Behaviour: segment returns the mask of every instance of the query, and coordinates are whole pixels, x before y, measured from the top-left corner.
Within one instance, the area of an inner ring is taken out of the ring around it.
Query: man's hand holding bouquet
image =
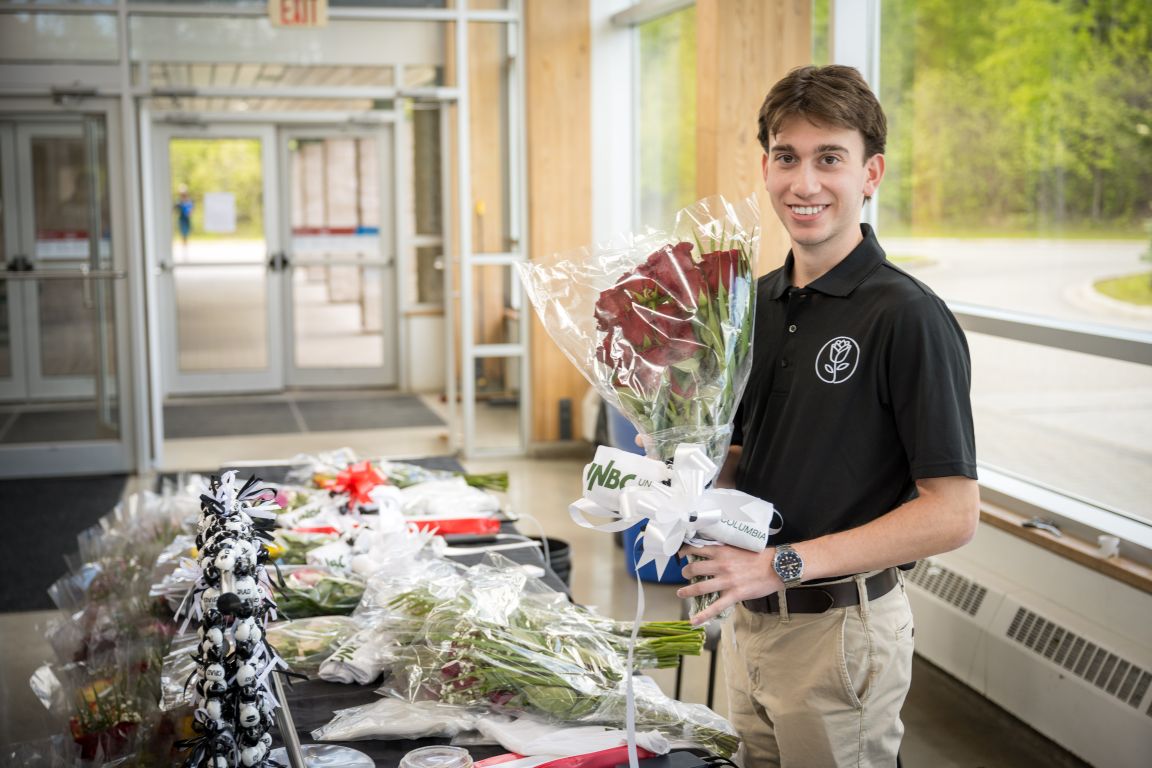
[[[585,497],[571,505],[576,522],[602,531],[617,531],[648,520],[638,567],[653,561],[660,573],[683,544],[725,543],[759,552],[766,545],[775,512],[770,504],[738,492],[708,488],[724,461],[732,433],[732,421],[749,374],[755,293],[752,265],[759,238],[759,216],[754,196],[735,204],[713,196],[678,212],[672,234],[658,231],[623,238],[596,249],[585,248],[550,261],[521,265],[521,276],[546,330],[607,402],[619,409],[640,431],[649,459],[602,446],[584,472]],[[589,517],[609,520],[594,525]]]

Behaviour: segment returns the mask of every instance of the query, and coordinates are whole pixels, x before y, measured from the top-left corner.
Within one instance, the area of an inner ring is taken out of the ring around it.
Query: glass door
[[[187,127],[162,125],[156,129],[156,172],[155,199],[158,265],[164,316],[163,349],[166,395],[281,390],[284,384],[281,287],[283,257],[278,244],[275,137],[272,126]]]
[[[288,384],[302,386],[343,386],[392,385],[396,383],[396,344],[394,255],[395,241],[392,214],[393,165],[392,126],[368,130],[286,130],[282,132],[282,160],[284,169],[285,251],[279,262],[284,271],[285,305],[288,312],[286,353]]]
[[[0,475],[73,473],[79,471],[121,471],[128,466],[122,386],[123,310],[126,305],[126,275],[115,258],[108,135],[104,112],[84,115],[0,116],[0,259],[5,267],[0,274],[0,466]]]
[[[10,356],[5,372],[15,375],[8,381],[12,395],[35,399],[88,398],[97,394],[114,363],[109,335],[112,309],[109,281],[100,277],[112,268],[104,128],[101,120],[90,118],[81,121],[19,123],[10,128],[15,154],[13,169],[16,182],[5,217],[12,232],[11,251],[6,261],[9,284],[4,294],[10,308],[10,327],[20,335],[18,360]]]

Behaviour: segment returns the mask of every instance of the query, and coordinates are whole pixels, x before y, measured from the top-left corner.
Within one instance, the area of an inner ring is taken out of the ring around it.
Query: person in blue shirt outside
[[[177,201],[175,205],[178,221],[178,228],[180,235],[182,244],[186,249],[191,228],[191,217],[194,206],[194,202],[186,185],[181,184],[178,191]]]

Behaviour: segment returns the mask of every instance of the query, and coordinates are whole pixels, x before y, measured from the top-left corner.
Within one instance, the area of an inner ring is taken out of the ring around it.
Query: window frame
[[[1051,489],[1034,479],[1014,475],[1009,471],[978,460],[982,498],[1018,514],[1050,520],[1072,535],[1090,541],[1101,535],[1112,535],[1121,538],[1122,554],[1144,565],[1152,565],[1152,523],[1126,512],[1109,508]],[[1031,314],[961,302],[946,302],[965,331],[1152,366],[1152,332]],[[832,62],[858,67],[875,92],[879,92],[882,0],[830,0],[834,3],[832,11]],[[880,231],[875,202],[866,206],[865,219]]]
[[[1152,565],[1152,523],[1133,514],[1106,507],[1047,487],[1037,480],[1012,474],[1011,470],[978,461],[983,499],[1017,514],[1051,520],[1071,536],[1093,543],[1100,534],[1120,537],[1122,554],[1144,565]],[[1146,365],[1152,365],[1152,332],[1031,314],[959,302],[947,303],[965,331]],[[874,90],[879,91],[882,0],[830,0],[830,61],[853,66],[860,70]],[[613,24],[635,35],[637,25],[691,5],[691,0],[642,0],[611,16]],[[880,230],[876,205],[872,202],[865,207],[864,220]],[[638,92],[638,67],[634,64],[631,88]],[[633,181],[633,208],[639,209],[638,190]],[[634,145],[637,130],[632,130]]]

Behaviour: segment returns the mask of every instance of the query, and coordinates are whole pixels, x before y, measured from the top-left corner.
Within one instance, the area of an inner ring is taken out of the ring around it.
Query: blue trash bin
[[[684,584],[688,581],[682,576],[681,571],[688,562],[683,558],[674,558],[669,561],[662,576],[657,576],[656,563],[649,563],[638,569],[636,566],[642,555],[642,542],[639,536],[647,523],[641,522],[623,532],[623,547],[627,566],[629,574],[636,572],[642,581],[654,583],[675,584]]]
[[[605,402],[604,406],[607,410],[607,429],[609,446],[640,455],[644,455],[644,449],[636,444],[635,439],[639,432],[628,419],[617,409]]]
[[[638,571],[640,579],[647,582],[674,584],[683,584],[688,582],[681,576],[681,570],[686,563],[683,559],[669,562],[665,569],[663,576],[657,576],[657,570],[654,562],[637,569],[636,565],[642,554],[642,545],[639,538],[646,524],[642,522],[622,532],[622,542],[629,574]],[[608,415],[607,426],[609,444],[613,447],[640,455],[644,454],[643,448],[637,445],[635,441],[638,431],[626,417],[617,409],[605,403]]]

